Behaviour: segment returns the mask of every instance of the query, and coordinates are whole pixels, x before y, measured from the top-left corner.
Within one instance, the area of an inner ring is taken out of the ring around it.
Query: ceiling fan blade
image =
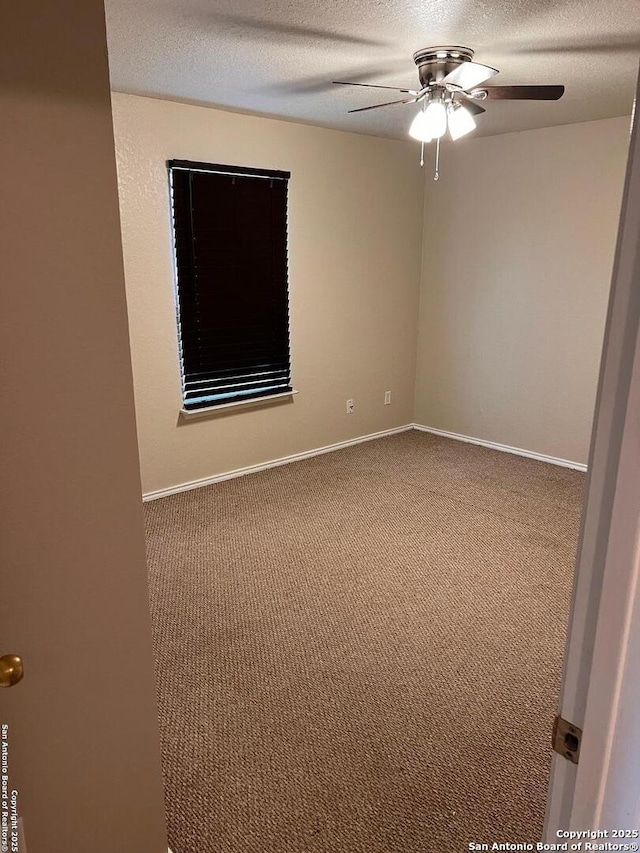
[[[486,112],[486,109],[478,104],[477,102],[472,100],[465,97],[462,97],[463,104],[468,111],[474,116],[479,115]]]
[[[403,104],[414,103],[416,100],[416,98],[410,98],[408,99],[403,99],[370,106],[351,110],[347,111],[350,113],[354,113],[371,110],[395,104]]]
[[[489,79],[499,72],[497,69],[471,61],[465,61],[452,70],[448,75],[443,78],[442,83],[454,85],[466,90],[479,86],[483,82]]]
[[[331,81],[337,85],[343,85],[364,87],[371,88],[385,89],[413,95],[417,95],[419,92],[410,89],[394,87],[382,85],[370,84],[354,82],[336,81]]]
[[[506,99],[521,100],[559,100],[564,93],[565,89],[564,85],[521,85],[519,86],[497,86],[487,87],[481,91],[486,92],[486,98],[500,100]],[[473,97],[477,97],[476,92],[468,93]]]

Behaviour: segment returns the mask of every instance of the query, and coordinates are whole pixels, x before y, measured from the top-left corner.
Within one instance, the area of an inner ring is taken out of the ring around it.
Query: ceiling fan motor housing
[[[419,78],[423,87],[439,83],[452,71],[464,62],[473,61],[474,51],[465,46],[443,46],[424,48],[414,53],[413,58],[418,70]]]

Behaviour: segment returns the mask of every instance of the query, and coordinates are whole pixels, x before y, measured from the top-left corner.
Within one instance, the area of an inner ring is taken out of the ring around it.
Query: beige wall
[[[413,144],[158,100],[114,93],[113,97],[126,275],[143,488],[148,492],[412,422],[413,412],[423,198],[423,178]],[[289,213],[290,302],[293,384],[300,392],[291,404],[236,409],[227,414],[180,424],[178,414],[181,404],[178,368],[166,159],[175,158],[290,170]],[[346,398],[355,399],[355,413],[346,415]],[[393,405],[384,407],[384,390],[392,390]]]
[[[432,427],[586,463],[628,144],[629,118],[618,118],[484,138],[471,138],[444,146],[440,181],[427,183],[415,418],[416,422]]]
[[[113,94],[124,250],[143,490],[154,491],[411,422],[580,462],[586,462],[628,141],[629,119],[620,118],[461,141],[443,146],[442,180],[423,184],[415,145],[166,101]],[[293,381],[300,393],[291,404],[243,408],[195,421],[181,422],[166,160],[173,157],[290,170],[290,277]],[[355,398],[354,415],[344,412],[347,397]],[[384,390],[393,391],[393,406],[383,406]],[[422,274],[418,332],[418,287],[422,251]]]
[[[29,853],[165,853],[166,845],[133,398],[118,209],[103,0],[58,0],[50,2],[4,4],[0,37],[0,150],[3,166],[0,217],[3,297],[0,313],[0,359],[4,400],[0,430],[1,654],[19,653],[24,659],[25,680],[2,693],[1,723],[9,725],[9,786],[18,790]]]

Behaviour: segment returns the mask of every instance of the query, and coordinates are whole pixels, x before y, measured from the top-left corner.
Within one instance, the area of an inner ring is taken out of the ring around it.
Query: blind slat
[[[206,369],[202,371],[193,370],[185,383],[215,380],[219,378],[223,379],[227,377],[246,375],[253,373],[257,374],[270,372],[287,373],[289,369],[288,360],[284,360],[263,366],[243,365],[230,365],[217,369]]]
[[[233,389],[256,389],[261,388],[267,385],[281,384],[286,385],[290,381],[287,373],[262,376],[258,378],[244,377],[230,378],[213,382],[209,381],[200,383],[188,383],[185,390],[188,396],[192,396],[195,394],[212,394]]]
[[[256,399],[265,396],[270,396],[280,393],[287,393],[292,391],[292,385],[275,385],[256,390],[250,390],[246,389],[230,393],[214,395],[202,395],[198,397],[191,397],[185,396],[184,401],[184,409],[190,410],[222,404],[242,399]]]

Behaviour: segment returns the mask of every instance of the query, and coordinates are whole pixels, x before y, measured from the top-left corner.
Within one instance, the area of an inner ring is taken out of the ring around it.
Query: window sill
[[[276,401],[289,400],[300,392],[295,389],[291,391],[245,400],[236,401],[202,408],[193,410],[180,409],[180,415],[183,419],[188,420],[196,419],[209,416],[215,416],[216,413],[225,413],[233,409],[272,403]]]

